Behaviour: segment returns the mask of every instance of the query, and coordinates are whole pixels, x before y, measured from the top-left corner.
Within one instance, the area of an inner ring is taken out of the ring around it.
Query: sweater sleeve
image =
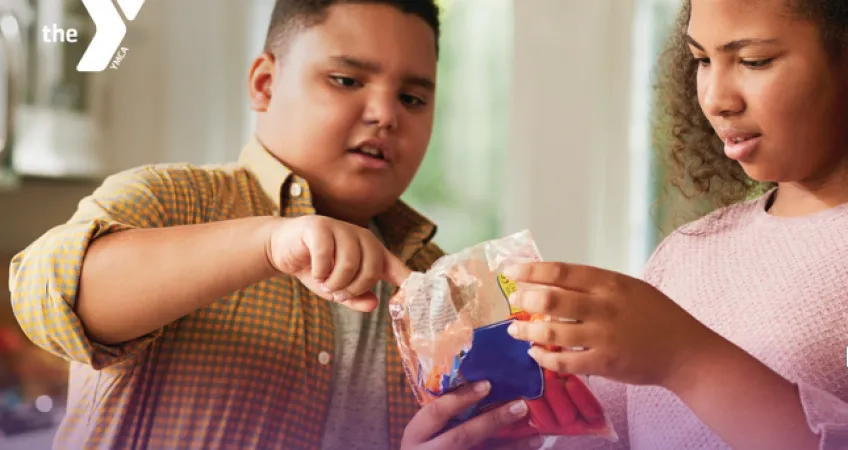
[[[848,449],[848,403],[829,392],[806,382],[798,381],[796,384],[808,425],[813,432],[819,436],[819,450],[825,450]],[[658,289],[662,290],[662,281],[665,269],[676,263],[672,260],[674,252],[664,250],[674,238],[676,233],[673,233],[659,246],[650,259],[643,276],[644,280]]]
[[[848,448],[848,403],[828,392],[806,383],[800,382],[797,384],[803,408],[810,428],[820,439],[819,450],[834,450]]]
[[[666,269],[671,262],[674,252],[667,251],[668,247],[672,246],[677,236],[677,230],[664,239],[656,248],[649,259],[642,274],[642,279],[656,288],[662,290],[662,280]]]

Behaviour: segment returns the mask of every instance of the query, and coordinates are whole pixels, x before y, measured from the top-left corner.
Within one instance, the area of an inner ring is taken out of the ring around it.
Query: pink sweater
[[[781,218],[770,215],[765,209],[767,196],[727,208],[677,230],[659,246],[648,265],[644,279],[658,288],[706,325],[745,350],[798,386],[809,427],[820,436],[822,450],[848,449],[848,368],[846,364],[846,347],[848,343],[848,203],[804,218]],[[589,384],[605,405],[620,436],[617,445],[579,438],[559,439],[555,449],[593,449],[597,448],[647,450],[682,449],[724,449],[729,447],[698,419],[676,396],[661,388],[627,386],[590,376]]]

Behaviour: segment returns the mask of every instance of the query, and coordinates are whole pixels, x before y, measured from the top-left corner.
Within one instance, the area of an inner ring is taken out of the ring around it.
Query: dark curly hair
[[[659,59],[653,121],[654,127],[653,140],[663,165],[666,188],[671,187],[684,197],[685,210],[674,208],[682,214],[670,220],[675,226],[709,212],[761,194],[773,187],[773,183],[760,183],[748,177],[740,164],[724,155],[722,141],[718,138],[700,107],[697,96],[696,77],[698,64],[692,56],[684,37],[687,31],[691,10],[691,0],[684,0],[668,41]],[[787,9],[801,20],[809,20],[819,28],[823,44],[832,58],[842,58],[848,48],[848,0],[787,0]]]
[[[276,0],[272,13],[265,43],[265,51],[277,55],[284,51],[285,44],[292,34],[300,29],[320,24],[326,18],[326,10],[330,7],[337,4],[382,4],[392,6],[405,13],[416,15],[427,23],[433,30],[435,37],[437,52],[440,30],[439,9],[435,0]]]

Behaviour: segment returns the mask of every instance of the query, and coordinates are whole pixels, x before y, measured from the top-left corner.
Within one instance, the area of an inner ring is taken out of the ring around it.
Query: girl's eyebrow
[[[737,51],[745,47],[755,45],[768,45],[775,44],[779,41],[776,39],[742,39],[736,40],[721,45],[717,47],[718,51],[724,53],[729,53]],[[702,51],[706,51],[704,47],[687,34],[685,34],[684,38],[689,44]]]

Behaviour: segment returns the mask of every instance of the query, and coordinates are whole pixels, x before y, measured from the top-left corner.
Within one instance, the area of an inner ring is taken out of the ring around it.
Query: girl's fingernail
[[[507,332],[512,336],[517,336],[518,332],[518,326],[516,323],[512,323],[507,329]]]
[[[507,266],[503,271],[503,275],[508,278],[512,279],[517,277],[519,273],[518,266]]]
[[[535,436],[531,437],[528,443],[529,444],[529,448],[534,450],[538,449],[542,446],[544,442],[540,436]]]
[[[332,290],[324,283],[320,283],[319,286],[326,294],[331,294],[332,292]]]
[[[516,307],[519,306],[519,300],[517,292],[515,292],[511,294],[509,298],[509,303]]]
[[[474,391],[480,394],[484,394],[489,392],[491,386],[489,381],[481,381],[481,382],[475,383],[473,387]]]
[[[348,300],[348,296],[344,291],[340,291],[332,294],[333,296],[333,300],[337,302],[343,302],[347,300]]]
[[[523,400],[515,402],[509,406],[509,412],[517,417],[522,417],[526,414],[528,409],[526,404]]]
[[[535,348],[537,347],[531,347],[528,351],[528,355],[532,358],[536,359],[538,356],[538,350]]]

